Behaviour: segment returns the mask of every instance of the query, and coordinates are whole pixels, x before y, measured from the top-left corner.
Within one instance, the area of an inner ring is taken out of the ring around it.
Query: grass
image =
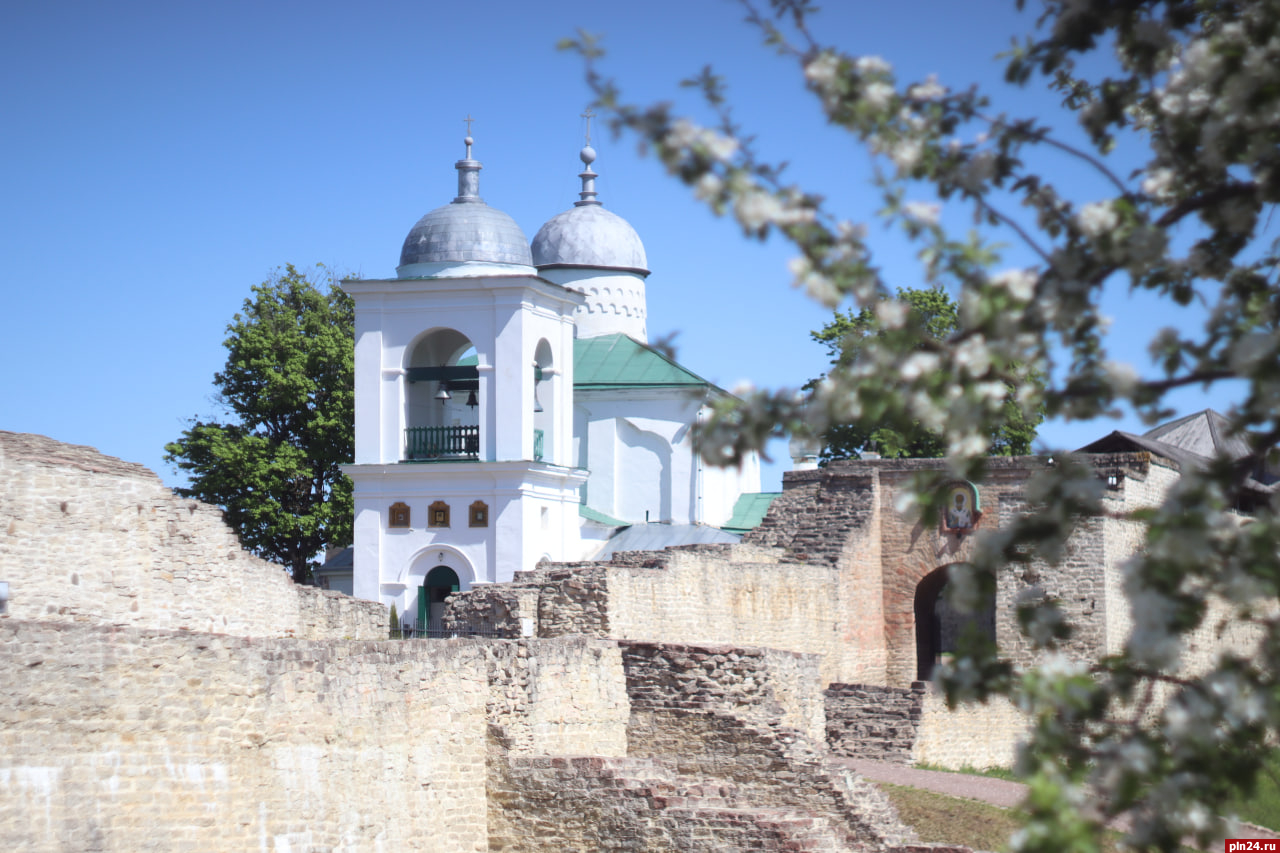
[[[1243,820],[1274,831],[1280,831],[1280,748],[1273,748],[1267,758],[1263,770],[1259,775],[1254,792],[1247,797],[1243,792],[1230,803],[1229,809],[1234,812]],[[1004,768],[995,768],[980,770],[966,767],[959,770],[923,764],[916,767],[922,769],[982,776],[1012,781],[1021,781],[1011,770]]]
[[[981,776],[1015,782],[1023,782],[1011,769],[998,767],[983,769],[978,769],[967,766],[957,769],[950,768],[924,763],[920,763],[912,766],[916,769]]]
[[[1259,774],[1256,787],[1252,795],[1247,797],[1242,794],[1230,804],[1241,819],[1280,832],[1280,748],[1273,748],[1265,761],[1263,771]]]
[[[963,844],[975,850],[1005,851],[1012,833],[1022,826],[1023,818],[1020,812],[982,803],[909,787],[878,783],[896,808],[902,821],[914,829],[922,843]],[[1104,837],[1103,852],[1108,853],[1121,853],[1120,834],[1109,830]]]
[[[991,805],[908,787],[879,783],[879,787],[885,792],[897,810],[902,821],[915,830],[921,842],[963,844],[977,850],[997,851],[1006,849],[1009,836],[1022,825],[1017,813]]]

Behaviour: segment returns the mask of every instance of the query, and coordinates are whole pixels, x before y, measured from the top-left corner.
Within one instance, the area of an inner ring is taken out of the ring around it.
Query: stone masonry
[[[0,437],[0,579],[10,583],[14,602],[0,625],[0,847],[33,851],[317,851],[811,850],[920,851],[876,787],[825,761],[824,653],[706,643],[618,640],[611,633],[736,633],[800,646],[805,631],[841,610],[785,586],[779,567],[830,579],[832,567],[781,563],[771,548],[623,556],[607,567],[554,567],[522,587],[494,588],[487,615],[510,639],[386,641],[382,606],[291,585],[283,570],[241,552],[216,509],[174,497],[145,469],[43,438],[3,433]],[[726,556],[741,578],[761,586],[702,604],[729,611],[710,631],[693,631],[702,607],[679,604],[679,596],[718,582]],[[646,615],[645,602],[672,612]]]
[[[835,754],[852,758],[866,758],[910,764],[918,737],[928,685],[917,681],[908,689],[855,684],[832,684],[824,690],[827,746]]]
[[[974,532],[952,532],[897,509],[899,496],[919,476],[934,476],[942,488],[948,484],[943,460],[883,460],[833,463],[825,469],[789,473],[764,522],[737,546],[691,546],[658,553],[618,554],[609,562],[558,564],[519,574],[510,583],[491,585],[450,597],[446,619],[457,625],[482,624],[511,636],[551,637],[572,634],[663,644],[720,644],[767,647],[818,656],[819,683],[829,688],[826,710],[832,749],[845,754],[866,753],[868,737],[898,760],[971,767],[1009,766],[1026,720],[1004,702],[950,710],[934,691],[914,688],[930,655],[921,621],[930,617],[950,565],[966,561],[982,531],[1004,526],[1028,510],[1027,485],[1051,461],[1021,456],[988,460],[989,473],[979,490],[981,517]],[[1017,625],[1017,602],[1040,596],[1056,597],[1079,626],[1066,651],[1091,659],[1120,649],[1131,627],[1129,606],[1122,589],[1122,565],[1140,547],[1140,528],[1121,519],[1126,511],[1156,503],[1179,478],[1175,464],[1146,452],[1092,455],[1112,515],[1080,524],[1055,567],[1034,563],[1000,574],[990,610],[996,644],[1019,666],[1036,660]],[[1208,624],[1189,642],[1185,665],[1192,671],[1207,664],[1225,645],[1247,653],[1252,636],[1246,628]]]
[[[616,555],[608,562],[552,565],[449,598],[446,624],[492,629],[500,639],[389,641],[382,605],[294,586],[281,569],[243,553],[216,509],[175,497],[143,468],[40,437],[0,433],[0,575],[14,596],[0,630],[0,848],[39,851],[227,850],[302,851],[831,850],[920,851],[878,790],[828,758],[864,754],[954,767],[1008,765],[1025,722],[1008,703],[947,710],[938,694],[916,680],[925,642],[918,621],[929,616],[950,564],[967,559],[976,535],[944,531],[897,511],[897,497],[910,479],[939,466],[924,460],[884,460],[792,474],[765,523],[742,544]],[[1080,528],[1054,570],[1034,565],[1000,576],[993,608],[995,639],[1018,663],[1032,660],[1015,628],[1014,604],[1024,596],[1055,595],[1083,624],[1072,649],[1088,655],[1119,648],[1130,626],[1118,568],[1139,544],[1137,528],[1109,518]],[[1151,503],[1176,482],[1177,472],[1155,456],[1111,453],[1094,460],[1115,480],[1105,495],[1118,511]],[[1026,484],[1043,460],[995,459],[980,492],[983,527],[1004,525],[1026,509]],[[1226,643],[1247,651],[1249,631],[1213,624],[1189,643],[1188,667],[1202,666]]]
[[[0,579],[10,585],[9,614],[15,618],[200,631],[247,636],[372,639],[385,637],[390,614],[379,604],[294,584],[282,568],[245,552],[217,508],[176,496],[147,468],[100,454],[91,448],[64,444],[42,436],[0,431]]]

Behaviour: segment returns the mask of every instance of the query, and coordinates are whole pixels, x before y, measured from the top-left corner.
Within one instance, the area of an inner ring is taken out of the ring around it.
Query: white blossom
[[[923,224],[931,225],[937,223],[940,215],[940,205],[935,203],[915,202],[909,202],[903,205],[903,212],[912,219]]]
[[[972,377],[979,377],[985,375],[990,367],[990,354],[987,348],[985,338],[979,334],[975,334],[964,339],[954,350],[952,359],[956,366]]]
[[[734,203],[734,214],[744,229],[755,231],[774,223],[784,210],[778,198],[771,193],[758,189],[739,194]]]
[[[1110,201],[1089,203],[1081,209],[1078,218],[1079,227],[1088,236],[1096,238],[1113,231],[1119,225],[1119,219]]]
[[[1013,298],[1023,302],[1029,301],[1033,297],[1038,277],[1033,271],[1024,269],[1004,270],[991,278],[992,284],[1008,291]]]
[[[899,370],[901,377],[907,381],[912,382],[921,377],[937,371],[941,366],[941,359],[937,354],[929,352],[915,352],[908,356],[903,362]]]
[[[1108,384],[1117,396],[1130,396],[1136,388],[1139,382],[1138,374],[1130,364],[1114,361],[1105,361],[1102,366]]]
[[[1260,365],[1268,365],[1274,363],[1277,346],[1280,340],[1277,333],[1255,332],[1244,336],[1233,344],[1228,352],[1232,369],[1242,374],[1249,374]]]
[[[918,165],[922,157],[923,151],[922,143],[918,140],[912,139],[904,139],[893,145],[889,152],[891,158],[901,173],[909,173]]]
[[[1172,169],[1162,167],[1151,170],[1142,183],[1142,191],[1156,201],[1169,201],[1172,197],[1175,174]]]
[[[696,183],[694,189],[696,197],[704,201],[718,198],[723,188],[724,182],[718,175],[708,172],[700,177]]]
[[[879,56],[864,56],[855,61],[855,67],[858,73],[862,75],[881,74],[888,74],[891,70],[891,65]]]
[[[683,152],[698,150],[718,161],[724,162],[730,160],[740,148],[737,140],[708,128],[699,127],[687,119],[681,118],[674,122],[662,141],[663,146],[676,151]]]
[[[909,95],[913,98],[920,100],[932,100],[944,97],[947,93],[947,89],[939,83],[936,74],[930,74],[924,83],[912,86],[909,90]]]
[[[983,191],[987,182],[995,175],[995,155],[984,151],[975,154],[963,162],[957,169],[955,179],[960,186],[972,193],[978,193]]]
[[[1126,585],[1133,626],[1127,645],[1127,651],[1136,660],[1158,670],[1173,670],[1180,660],[1182,644],[1180,636],[1172,632],[1170,625],[1175,605],[1165,596],[1136,583]]]
[[[819,89],[825,92],[832,89],[838,77],[840,61],[837,56],[829,52],[824,52],[819,54],[805,66],[805,77]]]
[[[904,327],[910,307],[903,301],[894,299],[886,299],[876,304],[875,311],[879,324],[886,329],[898,329]]]
[[[863,90],[863,99],[877,109],[884,109],[890,105],[896,93],[893,87],[884,82],[876,81],[866,86]]]

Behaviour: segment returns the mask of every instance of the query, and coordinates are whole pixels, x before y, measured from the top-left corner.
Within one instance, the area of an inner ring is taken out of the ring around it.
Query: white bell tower
[[[355,464],[343,467],[355,484],[354,595],[396,605],[406,622],[429,621],[449,588],[509,580],[515,571],[532,569],[540,559],[567,560],[580,556],[578,492],[587,472],[572,467],[574,313],[584,300],[580,294],[538,277],[524,233],[508,215],[486,205],[478,194],[479,162],[471,158],[472,137],[466,137],[466,157],[458,162],[458,197],[424,216],[406,237],[396,278],[347,280],[342,285],[355,301]]]

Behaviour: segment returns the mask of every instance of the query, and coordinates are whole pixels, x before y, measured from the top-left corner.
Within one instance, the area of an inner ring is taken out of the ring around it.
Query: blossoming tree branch
[[[882,57],[851,55],[816,38],[809,0],[743,4],[768,45],[791,58],[830,122],[858,139],[874,161],[886,218],[918,245],[923,279],[956,293],[960,320],[951,336],[922,345],[921,318],[881,277],[865,224],[842,219],[817,192],[786,183],[778,166],[763,160],[733,120],[723,82],[708,70],[696,79],[715,118],[707,127],[673,114],[669,105],[631,106],[600,69],[603,50],[589,34],[566,43],[584,54],[597,104],[618,132],[636,133],[674,175],[717,213],[732,215],[750,239],[780,235],[794,246],[793,283],[825,305],[872,309],[883,332],[864,342],[854,363],[838,364],[810,394],[758,391],[722,408],[702,435],[705,457],[729,465],[779,432],[821,434],[830,424],[921,425],[945,438],[951,477],[982,482],[990,440],[1015,412],[1078,421],[1130,407],[1152,424],[1168,416],[1170,391],[1234,380],[1241,390],[1227,417],[1250,452],[1184,474],[1160,505],[1127,516],[1143,530],[1144,546],[1126,565],[1124,583],[1134,626],[1122,653],[1102,660],[1080,661],[1063,652],[1074,626],[1060,603],[1050,598],[1023,602],[1018,618],[1042,665],[1018,670],[991,642],[976,638],[940,675],[951,702],[1007,695],[1034,720],[1018,769],[1030,784],[1029,823],[1012,841],[1023,851],[1097,850],[1107,819],[1130,813],[1129,843],[1140,849],[1175,850],[1185,838],[1208,844],[1231,833],[1222,816],[1233,790],[1254,780],[1280,724],[1279,514],[1275,499],[1257,508],[1246,522],[1233,509],[1251,474],[1266,468],[1280,438],[1280,310],[1276,242],[1265,233],[1280,195],[1280,2],[1047,0],[1034,32],[1007,58],[1006,79],[1015,86],[1047,85],[1074,112],[1090,143],[1074,147],[1054,138],[1039,120],[994,114],[983,92],[950,90],[941,80],[904,81]],[[1100,479],[1081,462],[1062,455],[1027,487],[1031,510],[1002,529],[984,531],[974,560],[951,571],[952,603],[971,607],[994,592],[996,574],[1018,563],[1056,564],[1076,526],[1105,513]],[[1166,328],[1152,334],[1148,376],[1109,358],[1101,293],[1117,286],[1149,291],[1204,318],[1192,333]],[[1252,624],[1257,645],[1191,674],[1182,664],[1188,633],[1230,623]],[[1027,164],[1037,149],[1047,149],[1105,181],[1109,197],[1076,198],[1077,181],[1059,185]],[[943,205],[970,212],[988,231],[959,239],[944,228]],[[947,494],[922,479],[910,510],[935,521]],[[1022,244],[1031,266],[1001,269],[995,241],[1012,235]],[[1116,140],[1141,142],[1144,161],[1136,172],[1113,165]],[[1104,49],[1115,55],[1086,67],[1108,69],[1090,77],[1081,60]]]

